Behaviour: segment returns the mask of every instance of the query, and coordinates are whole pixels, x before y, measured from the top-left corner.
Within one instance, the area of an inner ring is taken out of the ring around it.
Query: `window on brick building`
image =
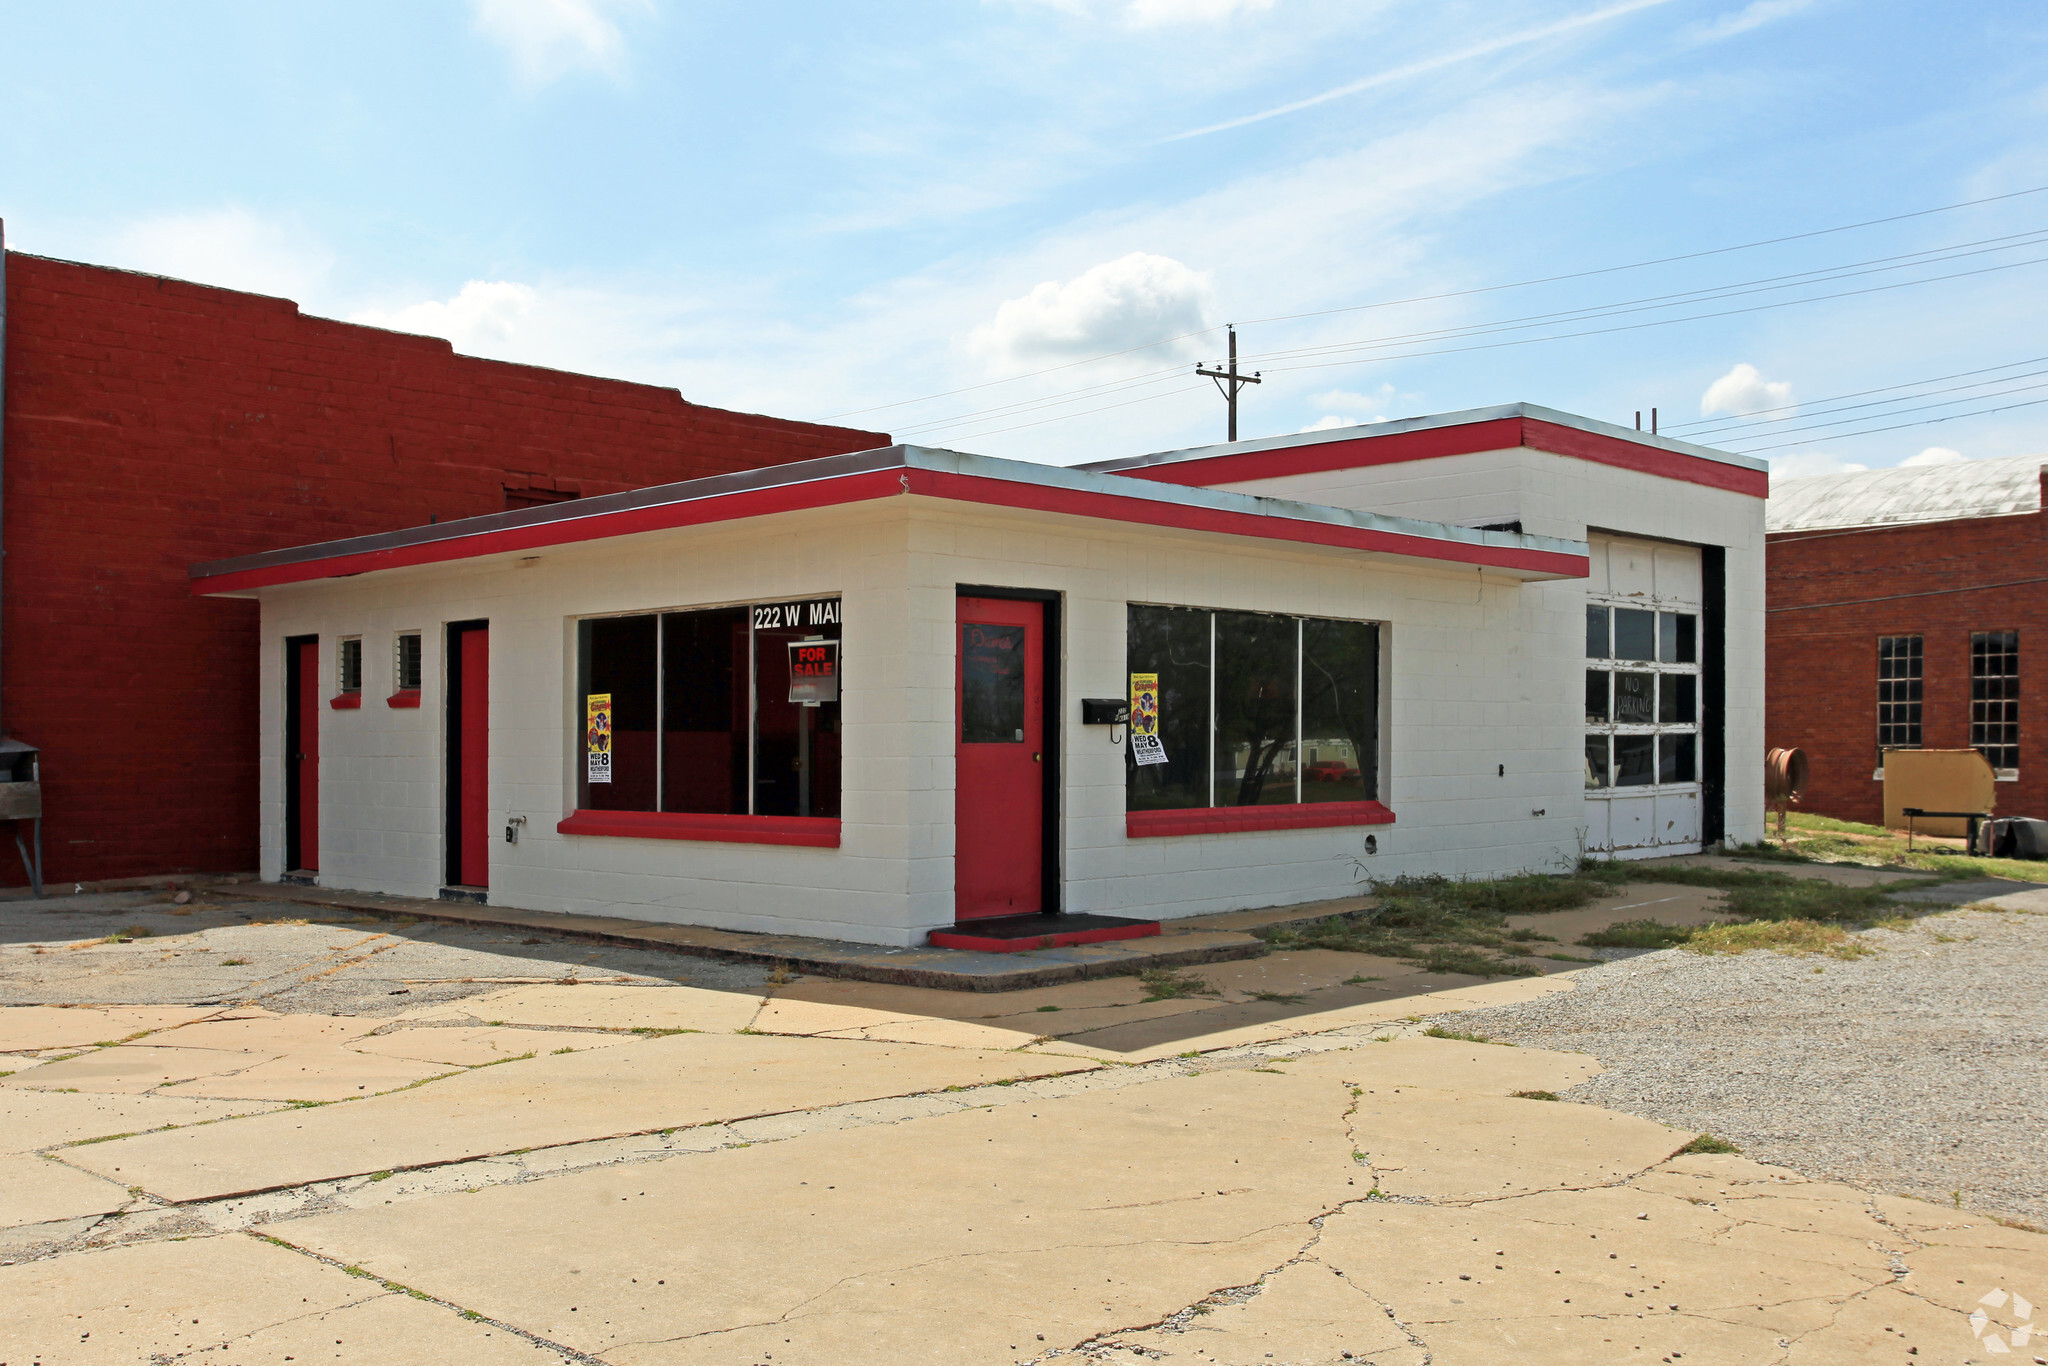
[[[1884,751],[1891,748],[1920,748],[1922,743],[1923,637],[1916,634],[1878,637],[1878,769],[1882,772]]]
[[[342,638],[337,643],[337,691],[342,694],[360,693],[362,686],[362,640],[358,637]]]
[[[1971,745],[1984,755],[1996,771],[2015,772],[2019,767],[2019,633],[2013,630],[1974,632],[1971,638]]]
[[[1153,695],[1157,760],[1140,764],[1138,746],[1126,747],[1127,810],[1152,810],[1377,800],[1379,627],[1374,623],[1133,604],[1128,607],[1127,666],[1134,688]]]
[[[840,813],[839,598],[586,619],[579,623],[579,807],[588,810],[837,817]]]

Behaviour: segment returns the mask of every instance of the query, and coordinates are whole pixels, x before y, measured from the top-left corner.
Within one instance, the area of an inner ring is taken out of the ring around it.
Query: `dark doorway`
[[[319,746],[320,690],[319,643],[317,635],[288,638],[285,643],[284,795],[285,799],[284,871],[289,872],[313,872],[319,867]]]
[[[472,621],[450,624],[447,633],[447,784],[446,877],[450,887],[480,889],[488,887],[489,834],[488,787],[489,725],[489,622]]]

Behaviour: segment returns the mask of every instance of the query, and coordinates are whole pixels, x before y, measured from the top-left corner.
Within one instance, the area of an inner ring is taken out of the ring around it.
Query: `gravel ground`
[[[1638,955],[1578,974],[1576,990],[1523,1004],[1445,1018],[1447,1026],[1529,1046],[1589,1053],[1609,1069],[1565,1097],[1724,1137],[1753,1159],[1872,1190],[1899,1192],[2048,1227],[2048,894],[2032,892],[2004,899],[2010,910],[1962,910],[1926,917],[1904,931],[1876,929],[1862,935],[1880,954],[1852,961],[1755,951],[1738,957],[1704,956],[1676,950]]]
[[[572,980],[694,986],[720,990],[757,990],[768,976],[767,968],[519,932],[321,912],[298,904],[205,899],[204,891],[182,908],[155,891],[0,901],[0,1004],[255,1004],[282,1013],[388,1015],[529,982]],[[105,943],[106,936],[134,926],[150,932],[125,943]]]

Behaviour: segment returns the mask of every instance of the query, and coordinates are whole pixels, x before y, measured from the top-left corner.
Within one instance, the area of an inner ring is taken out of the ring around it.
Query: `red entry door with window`
[[[489,676],[489,632],[485,625],[464,628],[457,633],[459,661],[456,729],[458,734],[457,801],[455,825],[457,883],[466,887],[487,888],[490,833],[488,818]]]
[[[288,855],[296,851],[295,870],[314,871],[319,868],[319,725],[322,688],[318,638],[296,640],[291,647],[292,724],[291,729],[294,827]]]
[[[1044,606],[1041,602],[962,597],[958,599],[956,855],[956,920],[1040,913],[1043,909],[1044,759]]]

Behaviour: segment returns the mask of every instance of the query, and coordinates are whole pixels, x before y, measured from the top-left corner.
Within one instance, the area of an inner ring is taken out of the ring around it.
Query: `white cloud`
[[[1335,389],[1309,396],[1310,405],[1324,410],[1324,415],[1310,425],[1300,428],[1299,432],[1313,432],[1387,421],[1386,410],[1397,397],[1401,397],[1393,384],[1384,382],[1371,394],[1342,389]]]
[[[136,222],[116,232],[107,243],[110,261],[120,266],[197,282],[304,301],[321,290],[335,258],[320,242],[284,224],[235,206],[213,211],[165,215]]]
[[[1808,8],[1813,0],[1754,0],[1747,7],[1696,27],[1691,35],[1696,41],[1705,42],[1719,41],[1760,27]]]
[[[624,72],[625,37],[614,15],[652,12],[651,0],[470,0],[475,28],[507,50],[522,78],[533,85],[544,84],[580,69],[616,78]]]
[[[1942,466],[1969,462],[1969,457],[1954,449],[1937,446],[1931,446],[1901,462],[1902,466],[1915,467]]]
[[[373,309],[351,315],[349,321],[401,331],[447,338],[458,350],[475,355],[496,351],[515,339],[521,323],[532,313],[538,295],[531,287],[516,282],[468,281],[454,298],[444,301],[424,301],[389,312]]]
[[[1870,467],[1860,463],[1843,461],[1839,456],[1821,452],[1802,452],[1768,457],[1773,478],[1799,478],[1808,476],[1866,471]]]
[[[1169,257],[1134,252],[1088,269],[1067,282],[1045,281],[1023,296],[1000,303],[991,322],[975,330],[968,343],[969,351],[986,359],[992,372],[1107,354],[1209,329],[1213,297],[1211,277]],[[1142,357],[1147,366],[1193,352],[1193,337],[1175,345],[1150,348]]]
[[[1700,410],[1702,417],[1721,415],[1739,415],[1786,407],[1792,403],[1792,387],[1788,381],[1766,381],[1755,367],[1747,363],[1739,363],[1708,387],[1702,398]]]

